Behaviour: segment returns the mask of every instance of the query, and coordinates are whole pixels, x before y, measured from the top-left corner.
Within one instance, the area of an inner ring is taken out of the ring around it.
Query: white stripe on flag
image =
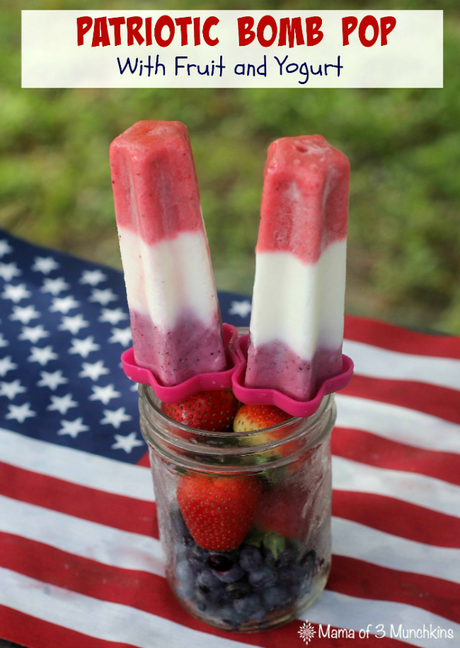
[[[164,576],[164,565],[160,542],[154,538],[117,529],[23,502],[0,496],[0,531],[13,534],[48,545],[66,552],[119,568],[145,571]]]
[[[50,476],[83,486],[118,495],[123,495],[141,500],[154,501],[152,480],[149,468],[125,463],[78,450],[68,448],[32,438],[0,428],[0,461],[37,473]]]
[[[381,635],[383,630],[388,638],[398,639],[396,636],[391,637],[393,627],[395,632],[399,630],[400,623],[405,631],[412,629],[416,631],[425,627],[429,629],[441,627],[445,630],[452,629],[455,638],[460,637],[460,625],[430,612],[410,605],[395,602],[357,598],[327,590],[325,590],[313,605],[303,613],[301,618],[310,622],[333,626],[333,627],[354,629],[357,633],[362,629],[369,629],[371,634]],[[417,638],[405,639],[409,644],[423,648],[452,648],[454,644],[453,639],[421,637]],[[360,645],[359,639],[349,645]],[[367,642],[363,640],[363,647]],[[317,634],[314,639],[319,639]]]
[[[460,584],[460,550],[433,546],[417,542],[396,536],[338,517],[332,517],[332,523],[333,553],[361,560],[387,568],[440,578]]]
[[[184,646],[200,646],[200,648],[247,648],[247,644],[243,644],[230,638],[223,639],[218,636],[190,629],[161,617],[124,605],[100,600],[39,581],[0,567],[0,604],[65,628],[99,639],[142,648],[184,648]]]
[[[460,487],[440,480],[415,473],[380,468],[342,458],[337,456],[332,456],[332,475],[333,489],[338,490],[363,492],[387,496],[394,498],[452,516],[460,517]]]
[[[423,382],[453,389],[460,389],[460,360],[397,352],[359,342],[344,339],[343,351],[353,359],[356,373],[365,376],[394,380],[406,380]]]
[[[342,427],[367,431],[394,441],[430,450],[450,452],[460,455],[460,425],[411,409],[367,399],[337,394],[336,398],[337,406],[337,426]]]

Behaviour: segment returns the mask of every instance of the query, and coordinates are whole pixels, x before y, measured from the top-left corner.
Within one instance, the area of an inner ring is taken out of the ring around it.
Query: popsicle
[[[321,135],[281,138],[270,145],[265,169],[260,223],[256,253],[256,268],[245,386],[255,388],[273,388],[301,402],[313,398],[322,381],[340,374],[342,367],[347,223],[348,219],[349,163],[345,155],[328,144]]]
[[[182,122],[142,121],[135,124],[114,140],[110,147],[110,163],[116,216],[132,331],[134,356],[137,364],[151,370],[165,386],[176,385],[198,374],[224,370],[226,362],[223,345],[220,314],[211,263],[208,242],[204,227],[197,181],[188,132]]]

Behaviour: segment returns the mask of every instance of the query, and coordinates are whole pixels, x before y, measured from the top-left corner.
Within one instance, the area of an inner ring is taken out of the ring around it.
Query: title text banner
[[[329,10],[305,11],[167,11],[124,11],[24,10],[22,14],[22,86],[26,88],[130,88],[143,87],[176,88],[212,87],[219,88],[249,87],[268,88],[348,88],[443,87],[443,12],[390,10],[358,11]]]

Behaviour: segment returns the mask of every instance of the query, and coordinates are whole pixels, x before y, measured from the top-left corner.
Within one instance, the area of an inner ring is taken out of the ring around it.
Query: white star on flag
[[[31,362],[37,362],[44,367],[49,361],[57,359],[58,355],[53,351],[52,346],[48,346],[44,348],[32,347],[31,350],[32,352],[28,359]]]
[[[87,358],[90,353],[99,349],[101,345],[95,344],[93,336],[89,336],[83,340],[77,339],[72,339],[71,342],[72,346],[69,350],[69,354],[80,354],[83,358]]]
[[[54,372],[47,372],[45,371],[41,372],[41,380],[37,382],[37,386],[47,387],[54,391],[59,386],[68,382],[67,378],[64,378],[62,374],[62,370],[58,370]]]
[[[78,434],[90,430],[89,426],[83,424],[83,420],[81,416],[79,418],[73,421],[69,421],[63,420],[61,422],[62,427],[57,433],[59,436],[68,435],[73,438],[77,438]]]
[[[123,312],[121,308],[113,309],[114,310],[104,308],[100,317],[99,316],[99,321],[104,322],[108,322],[114,325],[118,324],[120,321],[128,318],[127,314]]]
[[[17,379],[11,382],[0,382],[0,396],[5,396],[12,401],[17,395],[26,391],[25,387],[22,386],[19,379]]]
[[[84,270],[81,277],[79,281],[82,284],[88,284],[94,286],[105,280],[107,277],[103,272],[97,269],[91,271],[89,270]]]
[[[126,409],[122,407],[117,410],[103,410],[104,417],[101,421],[102,424],[110,424],[118,429],[122,423],[126,421],[131,420],[131,416],[126,414],[125,410]]]
[[[249,300],[244,300],[242,301],[232,301],[231,306],[229,310],[229,314],[242,316],[242,318],[246,317],[251,311],[252,306]]]
[[[75,407],[79,404],[72,399],[72,394],[67,394],[61,397],[51,395],[51,404],[47,408],[47,410],[52,411],[58,411],[63,415],[67,413],[68,409]]]
[[[5,418],[17,420],[18,422],[22,423],[28,418],[36,416],[36,412],[35,412],[30,409],[30,403],[25,403],[19,406],[13,405],[8,405],[9,411]]]
[[[0,258],[9,253],[13,251],[13,249],[5,239],[1,239],[3,240],[0,240]]]
[[[53,299],[53,303],[49,310],[52,312],[60,312],[66,314],[72,309],[78,306],[79,302],[75,300],[72,296],[65,296],[67,297]]]
[[[108,341],[111,343],[119,343],[124,346],[128,346],[128,345],[132,339],[131,329],[129,327],[124,329],[114,328],[112,330],[112,334]]]
[[[16,263],[12,262],[7,264],[3,263],[0,263],[0,276],[6,281],[10,281],[16,276],[20,276],[21,272],[18,268]]]
[[[59,267],[59,265],[54,258],[50,257],[36,257],[34,261],[34,265],[30,268],[34,271],[42,272],[44,274],[49,274],[53,270]]]
[[[103,361],[101,360],[94,363],[82,363],[83,370],[79,374],[80,377],[88,377],[95,381],[99,379],[103,375],[104,375],[110,372],[104,365]]]
[[[49,332],[45,331],[42,325],[39,325],[35,327],[26,327],[28,326],[23,327],[21,335],[19,337],[20,340],[25,340],[29,341],[33,343],[37,343],[41,338],[49,337]]]
[[[135,447],[144,445],[143,441],[136,438],[136,432],[132,432],[126,436],[115,434],[114,437],[117,441],[112,445],[112,449],[123,449],[126,453],[130,454],[133,448]]]
[[[89,322],[85,320],[80,313],[74,316],[63,316],[61,325],[57,328],[64,331],[66,330],[70,332],[75,335],[79,333],[80,329],[88,326]]]
[[[5,347],[9,345],[9,342],[4,338],[3,333],[0,333],[0,348],[1,348]]]
[[[89,299],[90,302],[96,302],[101,304],[105,306],[112,301],[117,299],[117,297],[110,288],[102,290],[96,289],[93,290]]]
[[[16,369],[18,365],[12,362],[11,360],[11,356],[7,356],[1,359],[0,360],[0,376],[3,377],[5,376],[7,372],[13,369]]]
[[[66,289],[71,286],[61,277],[55,279],[45,278],[41,291],[45,293],[50,293],[54,296],[58,295],[61,291]]]
[[[25,284],[21,284],[17,285],[6,284],[3,292],[2,297],[6,299],[11,299],[14,303],[18,303],[23,299],[31,296],[31,294],[26,288]]]
[[[113,384],[103,387],[96,386],[92,387],[93,393],[89,398],[89,400],[100,400],[105,406],[109,403],[111,399],[120,397],[121,393],[115,390]]]
[[[30,305],[25,307],[18,306],[14,306],[12,316],[11,314],[10,319],[14,321],[19,321],[23,324],[29,324],[31,320],[36,318],[40,316],[40,313],[36,310],[34,305]]]

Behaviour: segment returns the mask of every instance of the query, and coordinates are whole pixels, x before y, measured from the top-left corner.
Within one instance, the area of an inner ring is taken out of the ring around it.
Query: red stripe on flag
[[[415,410],[455,423],[460,424],[460,393],[456,390],[421,382],[381,379],[355,374],[351,382],[341,393],[348,395],[391,404]]]
[[[333,490],[332,511],[334,516],[348,519],[384,532],[411,540],[435,546],[450,548],[460,548],[460,519],[454,517],[386,496],[351,491]]]
[[[333,454],[361,463],[387,469],[421,474],[451,483],[460,486],[460,455],[440,451],[428,450],[394,441],[369,432],[347,428],[336,427],[332,436],[331,446]]]
[[[39,474],[0,462],[0,493],[8,497],[70,515],[120,529],[126,531],[150,536],[159,537],[155,502],[147,502],[124,496],[109,493],[75,484],[49,476]]]
[[[421,608],[457,623],[460,623],[460,585],[452,582],[420,574],[410,573],[383,567],[360,560],[348,557],[333,555],[332,566],[327,588],[340,593],[360,598],[373,599],[396,602]]]
[[[24,646],[29,646],[35,648],[133,648],[133,644],[128,644],[96,639],[83,634],[23,613],[8,607],[0,606],[0,627],[1,637]]]
[[[149,455],[149,451],[147,451],[141,458],[137,463],[137,465],[146,467],[150,467]]]
[[[451,336],[433,335],[421,333],[376,320],[362,317],[346,316],[345,321],[344,338],[386,349],[404,353],[427,356],[460,359],[460,338]]]

